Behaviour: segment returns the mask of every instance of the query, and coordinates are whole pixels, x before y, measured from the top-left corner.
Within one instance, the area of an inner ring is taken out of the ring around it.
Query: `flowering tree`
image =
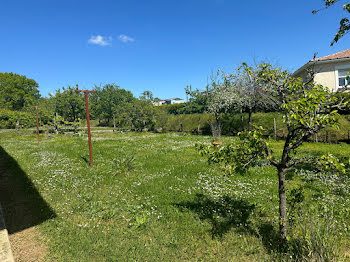
[[[248,112],[248,124],[250,130],[252,127],[252,114],[257,111],[261,110],[263,111],[273,109],[277,109],[278,105],[278,102],[273,95],[268,85],[259,81],[260,77],[259,76],[261,68],[248,66],[246,63],[242,63],[242,65],[231,73],[226,73],[220,70],[218,73],[218,79],[220,80],[213,81],[211,93],[208,105],[208,111],[214,114],[217,122],[219,113],[225,113],[229,111],[242,112]]]
[[[312,136],[325,127],[337,125],[337,120],[338,116],[337,109],[343,105],[343,101],[339,101],[337,97],[326,88],[319,85],[315,85],[313,81],[309,81],[305,82],[301,79],[296,79],[292,77],[285,71],[274,69],[268,64],[259,65],[260,70],[258,76],[260,82],[274,90],[276,96],[281,104],[280,109],[284,116],[284,120],[288,131],[281,156],[277,157],[272,154],[268,143],[263,137],[261,128],[251,131],[240,133],[238,142],[233,142],[225,146],[217,148],[207,147],[203,145],[198,146],[200,153],[207,155],[210,163],[220,163],[229,174],[233,173],[233,170],[241,169],[245,169],[250,166],[258,164],[267,159],[268,163],[276,168],[279,182],[279,207],[280,237],[285,243],[287,236],[286,187],[285,177],[287,172],[296,167],[314,160],[315,159],[298,158],[295,154],[295,150]],[[332,158],[329,162],[335,163],[336,160]],[[325,164],[329,158],[323,157]]]

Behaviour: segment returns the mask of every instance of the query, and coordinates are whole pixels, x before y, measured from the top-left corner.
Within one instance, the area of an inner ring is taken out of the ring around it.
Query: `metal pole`
[[[87,124],[88,132],[88,140],[89,148],[90,164],[92,168],[93,166],[93,159],[92,152],[91,135],[90,123],[89,114],[88,97],[88,93],[86,92],[84,92],[85,96],[86,113]]]
[[[37,131],[37,136],[38,144],[40,144],[39,128],[38,111],[38,106],[35,106],[36,112],[36,117]]]
[[[78,89],[74,91],[77,92],[83,92],[85,97],[86,115],[87,122],[88,134],[89,153],[90,161],[90,166],[93,167],[93,157],[92,152],[91,135],[90,121],[89,114],[88,96],[88,93],[96,93],[96,91],[82,90],[78,90]]]

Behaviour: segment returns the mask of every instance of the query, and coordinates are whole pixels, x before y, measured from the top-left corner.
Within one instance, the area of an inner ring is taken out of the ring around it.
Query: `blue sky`
[[[41,94],[45,96],[63,86],[79,84],[83,89],[90,89],[96,84],[116,83],[138,96],[145,90],[151,90],[155,96],[162,98],[185,97],[184,90],[185,86],[191,84],[193,88],[204,89],[208,76],[219,68],[230,70],[242,62],[251,63],[255,60],[264,60],[284,67],[292,71],[311,59],[315,51],[322,56],[349,48],[349,36],[344,37],[338,44],[330,48],[330,43],[344,13],[339,6],[312,16],[311,10],[322,7],[322,0],[272,0],[268,1],[254,0],[248,1],[226,0],[63,0],[2,0],[0,7],[0,72],[14,72],[35,79],[39,84]]]

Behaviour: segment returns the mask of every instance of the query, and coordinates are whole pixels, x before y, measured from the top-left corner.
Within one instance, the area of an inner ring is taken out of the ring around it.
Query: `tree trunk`
[[[200,116],[198,119],[197,133],[198,134],[200,134]]]
[[[76,119],[76,115],[75,108],[72,106],[73,120],[74,122]]]
[[[221,135],[221,122],[218,114],[215,114],[215,123],[213,136],[218,139],[220,139]]]
[[[59,129],[58,124],[60,123],[57,122],[58,114],[56,111],[55,115],[54,119],[53,119],[55,131],[55,134],[58,134]]]
[[[114,129],[113,127],[113,132],[115,132],[116,126],[115,116],[113,113],[113,125]]]
[[[249,113],[248,120],[248,129],[251,130],[252,130],[252,112],[250,109],[249,111],[248,115]]]
[[[279,215],[280,234],[280,238],[283,245],[286,241],[287,237],[287,222],[286,203],[286,195],[285,176],[285,169],[281,168],[278,168],[279,189],[279,211],[280,217]]]
[[[18,134],[19,132],[19,127],[20,123],[18,119],[16,122],[16,130]]]
[[[181,116],[177,115],[179,128],[178,129],[179,132],[181,132],[181,124],[180,117]]]

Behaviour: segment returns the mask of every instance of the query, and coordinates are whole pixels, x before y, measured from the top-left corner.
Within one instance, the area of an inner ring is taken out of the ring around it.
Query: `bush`
[[[8,110],[9,109],[0,109],[0,128],[2,129],[7,128],[9,129],[16,128],[16,124],[18,120],[19,122],[19,126],[25,128],[32,127],[36,125],[36,121],[34,113],[25,112]]]

